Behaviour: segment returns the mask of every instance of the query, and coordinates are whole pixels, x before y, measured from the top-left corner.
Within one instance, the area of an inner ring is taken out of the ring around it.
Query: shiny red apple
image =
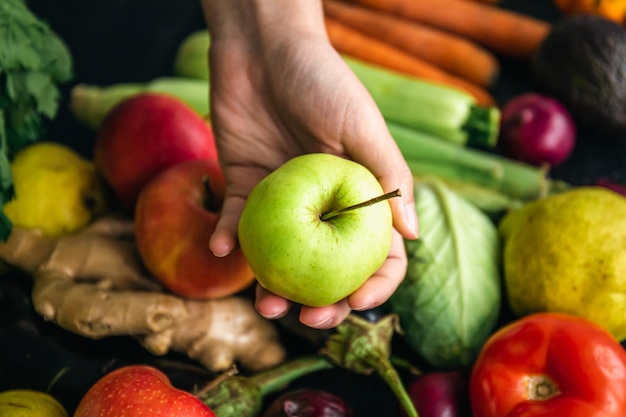
[[[115,193],[121,207],[129,213],[133,212],[136,199],[142,187],[155,175],[164,169],[179,162],[194,159],[218,159],[213,133],[209,123],[178,98],[160,93],[143,93],[128,98],[117,104],[106,116],[96,134],[94,150],[94,164]]]
[[[83,396],[76,409],[73,417],[111,417],[115,416],[134,417],[215,417],[213,411],[195,396],[190,393],[172,386],[168,377],[161,371],[153,367],[145,365],[129,365],[112,371],[100,378]]]
[[[242,252],[237,250],[224,257],[214,256],[209,247],[209,241],[217,223],[224,195],[224,178],[218,161],[205,159],[181,162],[160,173],[144,187],[138,198],[134,217],[136,246],[146,267],[158,281],[174,293],[191,298],[207,299],[229,296],[249,286],[254,280],[254,276]]]

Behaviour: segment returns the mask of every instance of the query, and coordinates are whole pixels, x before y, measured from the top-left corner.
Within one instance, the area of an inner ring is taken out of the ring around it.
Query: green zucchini
[[[496,145],[499,134],[500,110],[494,106],[482,106],[477,104],[473,96],[461,90],[406,76],[344,56],[344,60],[368,90],[386,120],[421,131],[458,144],[478,145],[491,147]]]

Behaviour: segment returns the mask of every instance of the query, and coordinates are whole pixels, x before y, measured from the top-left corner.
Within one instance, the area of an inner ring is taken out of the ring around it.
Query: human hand
[[[336,326],[353,310],[363,310],[373,308],[385,302],[393,293],[404,277],[407,263],[403,240],[417,238],[417,218],[414,205],[412,175],[372,98],[329,43],[325,32],[321,3],[309,0],[239,0],[228,2],[203,0],[205,15],[211,35],[210,65],[211,81],[211,119],[226,180],[226,194],[220,220],[211,239],[210,247],[217,256],[224,256],[237,247],[237,226],[248,195],[258,182],[289,159],[304,153],[321,152],[331,153],[355,160],[370,169],[379,180],[386,192],[400,187],[403,197],[390,200],[393,216],[394,234],[389,255],[382,267],[353,294],[334,305],[316,308],[303,306],[300,315],[302,324],[317,328],[330,328]],[[289,310],[292,303],[258,286],[256,293],[256,309],[267,318],[280,318]]]

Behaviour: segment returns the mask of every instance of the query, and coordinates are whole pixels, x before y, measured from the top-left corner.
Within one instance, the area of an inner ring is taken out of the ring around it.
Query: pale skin
[[[393,294],[405,275],[407,262],[403,238],[414,239],[418,237],[418,223],[414,202],[412,176],[406,163],[388,131],[381,115],[368,93],[328,42],[323,21],[322,6],[320,0],[201,0],[211,38],[210,61],[211,85],[211,119],[227,184],[225,200],[220,220],[210,242],[211,250],[218,256],[224,256],[237,248],[237,225],[248,195],[258,182],[289,159],[301,154],[316,152],[331,153],[355,160],[370,169],[378,179],[386,192],[400,187],[402,197],[390,199],[393,216],[394,234],[391,249],[383,266],[355,292],[334,305],[317,308],[302,306],[299,320],[307,326],[323,329],[335,327],[353,310],[365,310],[381,305]],[[292,306],[290,302],[257,286],[255,306],[259,313],[270,319],[282,318]]]

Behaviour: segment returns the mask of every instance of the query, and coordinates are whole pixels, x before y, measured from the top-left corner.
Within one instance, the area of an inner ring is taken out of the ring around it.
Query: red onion
[[[574,147],[576,139],[576,129],[574,120],[569,111],[557,100],[548,96],[536,93],[525,93],[510,100],[503,106],[501,116],[501,126],[499,146],[503,154],[517,160],[538,166],[545,165],[556,166],[564,162],[570,155]]]
[[[605,188],[606,188],[623,196],[626,197],[626,184],[619,183],[607,178],[602,177],[597,179],[593,185],[599,186]]]
[[[341,398],[336,395],[326,391],[318,389],[297,389],[285,393],[271,403],[268,409],[263,413],[263,417],[352,417],[352,412],[348,404]]]
[[[409,385],[407,390],[420,417],[462,417],[469,416],[470,410],[468,388],[468,376],[460,370],[453,370],[451,371],[435,371],[424,374],[418,377]],[[406,417],[406,412],[401,408],[398,413],[402,417]]]

